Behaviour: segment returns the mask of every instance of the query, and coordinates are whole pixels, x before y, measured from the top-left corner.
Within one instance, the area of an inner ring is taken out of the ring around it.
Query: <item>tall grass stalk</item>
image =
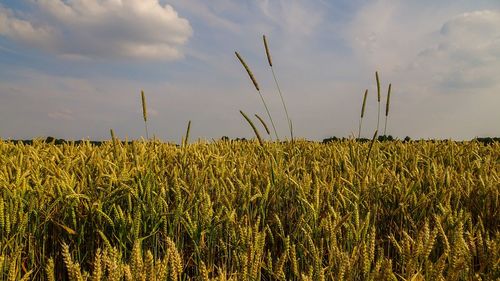
[[[235,52],[236,57],[237,57],[247,72],[259,95],[263,103],[267,113],[272,125],[277,141],[279,141],[279,139],[273,120],[264,99],[262,95],[256,79],[248,66],[244,60],[239,54],[238,52]]]
[[[290,134],[292,143],[294,139],[293,134],[293,130],[291,122],[285,102],[277,79],[275,73],[271,57],[268,45],[266,36],[264,34],[263,36],[263,40],[267,58],[268,60],[269,65],[271,69],[274,80],[283,105],[287,120],[290,132]]]
[[[114,132],[114,130],[112,129],[110,129],[111,139],[112,137],[113,151],[113,155],[116,160],[117,158],[117,152],[116,141],[117,143],[116,138]]]
[[[365,109],[367,96],[368,92],[368,89],[366,89],[365,92],[362,105],[361,114],[359,125],[358,136],[358,140],[360,137],[361,131],[363,118],[364,116]]]
[[[240,110],[240,113],[246,120],[252,128],[258,140],[260,145],[263,146],[263,142],[261,137],[256,127],[251,120],[244,112]]]
[[[378,110],[377,125],[377,131],[379,130],[380,112],[381,103],[380,105],[381,100],[380,87],[380,82],[378,72],[376,72],[376,76],[377,90]]]
[[[376,130],[372,138],[369,148],[366,158],[366,165],[367,167],[368,163],[372,149],[378,133],[378,130]]]
[[[191,120],[189,120],[186,131],[186,134],[183,142],[183,146],[187,146],[189,138],[191,125]]]
[[[143,117],[145,125],[146,138],[149,139],[148,129],[147,122],[147,109],[145,96],[144,91],[141,91],[141,97],[143,113]]]
[[[389,84],[388,92],[387,97],[386,105],[385,116],[384,136],[386,135],[387,122],[388,116],[389,111],[390,103],[391,90],[392,84]]]

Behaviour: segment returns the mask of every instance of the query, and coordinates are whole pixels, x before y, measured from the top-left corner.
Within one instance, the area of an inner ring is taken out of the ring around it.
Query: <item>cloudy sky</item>
[[[470,139],[479,136],[500,136],[500,2],[496,0],[428,0],[414,1],[392,0],[109,0],[0,0],[0,138],[27,139],[50,136],[68,139],[108,140],[111,127],[120,138],[136,139],[145,135],[140,104],[140,91],[144,90],[147,96],[150,134],[166,141],[180,142],[188,121],[192,120],[191,137],[211,140],[225,135],[231,137],[252,137],[252,132],[238,111],[267,117],[261,100],[234,54],[237,50],[245,59],[255,74],[281,137],[286,137],[288,129],[284,113],[263,48],[262,35],[267,35],[275,71],[286,101],[296,136],[316,141],[331,136],[348,137],[357,134],[362,100],[365,89],[369,90],[362,135],[369,138],[377,127],[377,99],[374,71],[379,71],[384,103],[389,82],[393,87],[387,133],[397,137]]]

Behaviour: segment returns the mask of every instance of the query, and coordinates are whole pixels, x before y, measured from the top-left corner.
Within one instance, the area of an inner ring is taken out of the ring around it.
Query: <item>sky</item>
[[[369,91],[361,136],[370,138],[376,129],[378,109],[375,71],[379,72],[381,87],[380,134],[384,130],[386,94],[390,82],[392,87],[387,133],[399,138],[468,140],[475,137],[500,136],[500,0],[422,0],[418,1],[388,0],[50,0],[0,0],[0,139],[54,138],[103,140],[110,139],[110,128],[121,139],[139,139],[145,136],[140,94],[143,89],[147,98],[149,135],[165,141],[180,143],[188,122],[192,121],[190,139],[216,140],[223,136],[252,138],[254,133],[238,111],[243,111],[259,124],[253,114],[258,114],[270,123],[260,97],[233,52],[238,51],[254,73],[281,139],[289,137],[288,124],[264,50],[262,36],[267,37],[274,68],[293,126],[295,137],[316,140],[332,137],[357,137],[364,91]]]

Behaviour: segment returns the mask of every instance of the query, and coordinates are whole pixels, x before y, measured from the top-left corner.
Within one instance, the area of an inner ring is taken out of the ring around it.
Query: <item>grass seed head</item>
[[[247,72],[249,76],[257,91],[260,91],[259,85],[258,85],[257,81],[254,76],[250,69],[238,52],[235,52],[235,54]]]
[[[251,120],[244,112],[240,110],[240,113],[246,120],[252,128],[258,140],[260,145],[262,146],[263,144],[262,138],[261,138],[259,133],[257,129]]]
[[[142,106],[143,110],[143,117],[145,122],[147,122],[147,112],[146,101],[144,91],[141,91]]]
[[[271,68],[273,66],[272,63],[272,61],[270,53],[267,42],[266,36],[264,34],[263,36],[263,40],[265,48],[266,54],[268,61],[268,62]]]
[[[270,135],[270,131],[267,125],[263,119],[257,114],[255,114],[256,117],[261,123],[265,129],[268,135]]]
[[[367,90],[366,88],[363,100],[362,108],[361,113],[361,118],[365,117],[364,116],[365,109],[367,96],[368,92],[368,88]]]
[[[389,111],[390,103],[391,89],[392,85],[390,83],[389,85],[387,98],[386,107],[385,115],[387,118]]]
[[[379,103],[381,99],[380,90],[380,82],[378,72],[376,72],[376,79],[377,87],[378,101]]]

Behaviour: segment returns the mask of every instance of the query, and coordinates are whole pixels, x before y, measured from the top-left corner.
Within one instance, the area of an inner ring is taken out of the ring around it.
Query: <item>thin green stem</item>
[[[361,131],[363,118],[360,118],[359,128],[358,133],[358,140],[360,137]]]
[[[387,121],[387,120],[388,119],[386,115],[385,119],[384,134],[385,137],[386,135]]]
[[[292,127],[291,120],[289,117],[289,116],[286,105],[284,101],[284,99],[275,74],[274,68],[271,65],[271,68],[274,80],[284,108],[288,124],[290,130],[290,134],[292,142],[293,142],[294,138],[293,137],[293,131]]]
[[[144,121],[145,125],[146,139],[149,140],[148,128],[147,121]]]
[[[270,113],[263,97],[260,91],[260,89],[258,92],[264,105],[269,118],[270,118],[271,123],[276,137],[276,140],[279,141],[279,139],[274,123]]]

